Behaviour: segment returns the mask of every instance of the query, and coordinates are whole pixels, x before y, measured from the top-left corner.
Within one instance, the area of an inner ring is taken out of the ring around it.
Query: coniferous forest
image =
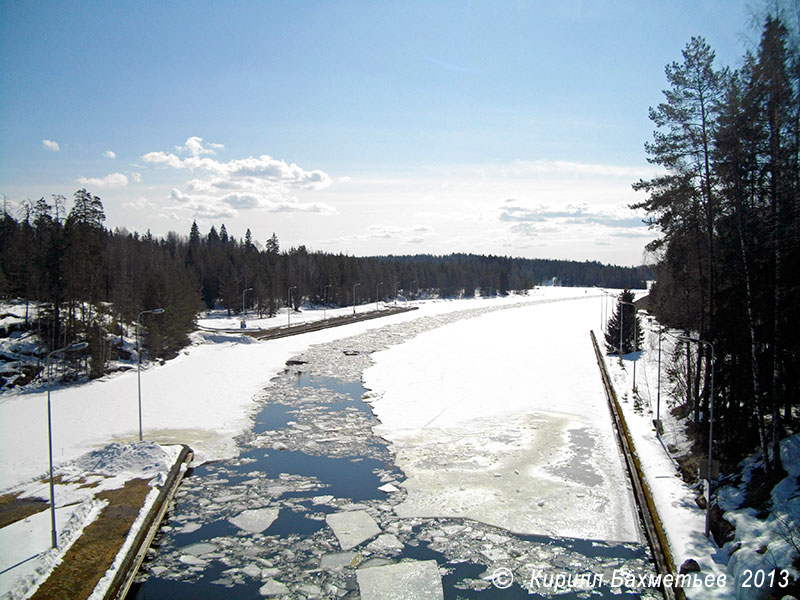
[[[87,366],[90,375],[100,375],[116,350],[108,331],[122,335],[123,328],[135,321],[140,311],[163,307],[169,318],[147,318],[144,346],[150,357],[170,357],[187,344],[198,311],[220,307],[235,315],[245,309],[270,317],[290,303],[295,310],[305,303],[334,306],[352,305],[355,284],[357,303],[433,295],[449,299],[477,293],[492,296],[530,288],[555,278],[560,285],[623,287],[643,287],[650,274],[647,268],[616,267],[595,263],[469,255],[360,257],[309,251],[303,246],[282,250],[275,232],[260,244],[248,230],[243,240],[229,235],[224,224],[201,233],[196,223],[187,228],[188,235],[170,233],[164,238],[104,228],[105,215],[101,199],[84,189],[76,191],[69,210],[64,196],[24,203],[21,215],[3,214],[0,226],[0,296],[30,301],[30,327],[36,329],[45,352],[79,339],[89,341]]]
[[[770,16],[763,24],[759,46],[745,56],[738,70],[717,66],[714,53],[703,38],[693,38],[683,51],[683,61],[667,65],[664,102],[649,111],[656,129],[652,141],[645,146],[651,163],[664,167],[664,175],[634,184],[647,198],[634,206],[648,211],[650,225],[662,235],[648,247],[655,258],[656,283],[650,293],[650,309],[662,324],[678,329],[701,341],[678,345],[677,371],[684,374],[685,409],[706,445],[713,387],[714,435],[724,456],[734,459],[758,446],[768,458],[766,468],[779,472],[781,468],[777,444],[781,437],[797,430],[798,378],[800,371],[800,246],[798,144],[800,137],[800,44],[779,19]]]

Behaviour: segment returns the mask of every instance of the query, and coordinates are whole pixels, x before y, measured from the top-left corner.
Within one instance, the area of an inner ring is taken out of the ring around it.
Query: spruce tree
[[[618,354],[620,346],[620,308],[622,311],[622,354],[627,354],[642,348],[643,336],[640,320],[633,305],[634,295],[630,290],[624,290],[620,295],[616,310],[608,321],[605,341],[608,354]]]

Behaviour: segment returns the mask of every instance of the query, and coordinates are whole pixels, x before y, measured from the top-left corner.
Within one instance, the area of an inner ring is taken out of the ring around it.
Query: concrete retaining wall
[[[105,595],[103,600],[119,600],[125,597],[153,539],[154,538],[167,511],[170,503],[185,473],[184,463],[190,463],[194,455],[190,447],[184,445],[174,465],[170,470],[157,498],[147,515],[143,524],[137,533],[133,543],[126,554]]]
[[[652,493],[648,486],[630,434],[604,361],[604,359],[593,331],[590,333],[604,388],[618,439],[634,489],[634,494],[655,561],[657,571],[663,576],[669,574],[676,575],[677,571],[662,522],[657,512]],[[685,595],[682,589],[675,587],[661,587],[666,600],[685,600]]]

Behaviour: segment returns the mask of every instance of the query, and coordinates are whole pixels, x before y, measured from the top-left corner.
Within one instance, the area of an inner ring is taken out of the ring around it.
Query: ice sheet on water
[[[366,546],[366,549],[370,552],[381,554],[396,554],[403,550],[404,544],[394,535],[390,533],[385,533],[380,535]]]
[[[351,549],[380,533],[381,531],[376,522],[366,511],[360,510],[329,514],[326,518],[326,521],[333,531],[337,538],[342,549],[347,550]]]
[[[263,508],[259,509],[253,509],[244,511],[234,517],[227,519],[232,523],[241,529],[247,531],[254,533],[260,533],[264,531],[278,518],[279,512],[279,508]]]
[[[264,584],[259,589],[260,596],[268,597],[279,596],[287,594],[289,590],[286,585],[276,580],[270,578],[266,580]]]
[[[444,598],[440,574],[436,560],[426,561],[409,561],[377,567],[360,569],[357,574],[361,600],[403,600],[407,598],[413,598],[421,600],[435,600]]]

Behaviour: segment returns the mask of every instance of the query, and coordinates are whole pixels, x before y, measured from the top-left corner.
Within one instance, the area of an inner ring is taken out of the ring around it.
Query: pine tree
[[[199,228],[196,222],[197,221],[193,221],[190,231],[189,240],[191,246],[195,246],[199,245],[200,241],[200,235]]]
[[[253,244],[251,230],[248,228],[245,235],[244,242],[244,248],[247,253],[253,253],[256,249],[255,245]]]
[[[272,236],[267,240],[266,245],[266,251],[271,254],[276,255],[280,253],[280,249],[278,239],[275,233],[273,232]]]

